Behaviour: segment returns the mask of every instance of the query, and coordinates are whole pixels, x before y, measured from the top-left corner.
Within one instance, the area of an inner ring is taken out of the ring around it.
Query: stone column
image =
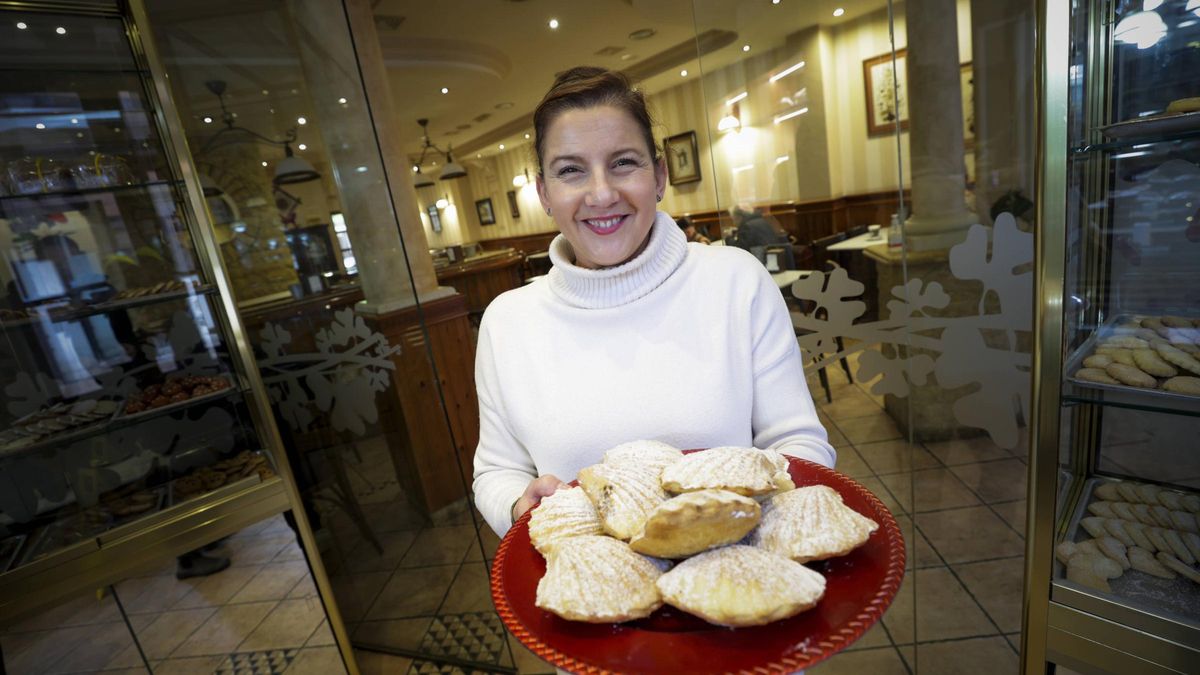
[[[906,3],[908,103],[912,179],[912,214],[905,224],[906,247],[914,251],[946,249],[962,240],[968,227],[978,222],[978,217],[968,209],[964,201],[965,179],[963,124],[955,0],[910,0]]]
[[[368,0],[347,0],[345,15],[341,3],[290,0],[287,6],[315,118],[341,191],[341,200],[359,268],[359,276],[365,299],[357,311],[376,315],[413,306],[416,294],[423,302],[453,295],[453,289],[439,288],[420,219],[418,202],[411,180],[411,171],[396,130],[386,72]],[[350,36],[327,34],[344,25],[349,14]],[[390,188],[390,203],[383,198]]]

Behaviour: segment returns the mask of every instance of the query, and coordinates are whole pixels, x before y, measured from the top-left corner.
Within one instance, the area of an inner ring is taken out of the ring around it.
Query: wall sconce
[[[718,124],[718,131],[723,133],[732,131],[736,131],[741,128],[740,113],[740,104],[735,102],[732,106],[731,112],[720,120]]]
[[[527,168],[523,168],[522,173],[514,176],[512,182],[513,186],[517,188],[523,187],[529,183],[529,180]]]
[[[444,197],[439,199],[435,202],[435,206],[440,210],[444,209],[450,204],[447,198]]]

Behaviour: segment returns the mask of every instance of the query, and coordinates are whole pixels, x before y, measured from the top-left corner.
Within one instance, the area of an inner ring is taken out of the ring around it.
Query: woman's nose
[[[617,201],[617,193],[610,181],[608,176],[600,172],[595,172],[591,181],[586,198],[588,206],[596,207],[609,205]]]

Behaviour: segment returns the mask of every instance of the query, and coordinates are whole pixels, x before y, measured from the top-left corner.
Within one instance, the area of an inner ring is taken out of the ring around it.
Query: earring
[[[656,200],[657,202],[661,202],[663,198],[663,195],[659,194],[660,195],[656,195]]]
[[[551,210],[548,206],[545,210],[545,211],[548,216],[551,215]]]

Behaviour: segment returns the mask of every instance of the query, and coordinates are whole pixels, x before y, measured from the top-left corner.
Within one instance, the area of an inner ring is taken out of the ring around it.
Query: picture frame
[[[475,201],[475,206],[481,225],[492,225],[496,223],[496,220],[491,198],[490,197]]]
[[[664,151],[670,185],[677,185],[700,181],[701,175],[697,137],[696,132],[692,130],[668,137],[664,141]]]
[[[973,72],[972,62],[969,61],[960,65],[960,80],[964,129],[964,147],[970,149],[974,147],[975,138],[974,99]]]
[[[516,190],[509,190],[506,194],[510,211],[510,215],[514,220],[520,218],[520,214],[517,199]]]
[[[442,225],[440,219],[440,215],[436,205],[431,205],[427,207],[427,213],[429,217],[432,231],[439,234],[442,230]]]
[[[900,49],[895,52],[895,70],[893,71],[892,53],[886,53],[863,60],[863,67],[868,137],[878,136],[895,133],[898,123],[901,130],[907,130],[909,125],[909,116],[907,102],[907,49]]]

